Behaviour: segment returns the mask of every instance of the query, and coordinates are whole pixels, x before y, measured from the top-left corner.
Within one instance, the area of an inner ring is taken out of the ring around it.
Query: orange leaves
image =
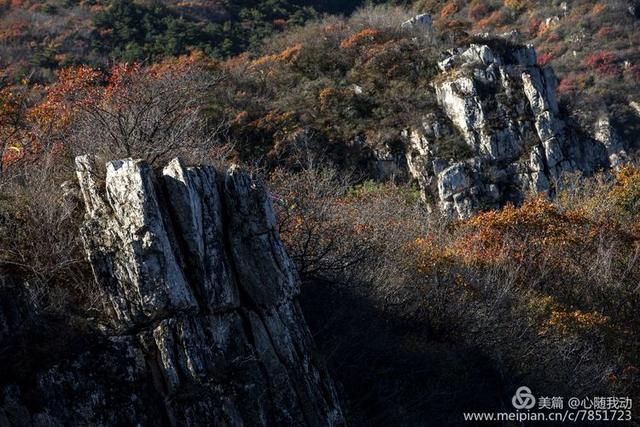
[[[46,88],[47,97],[44,102],[31,109],[29,113],[30,119],[42,126],[60,130],[70,125],[80,105],[92,102],[95,95],[94,91],[102,81],[102,73],[88,66],[61,69],[58,75],[58,82]]]
[[[445,18],[449,17],[453,15],[459,11],[459,7],[456,2],[452,1],[453,2],[449,2],[441,9],[440,13],[440,17]]]
[[[251,68],[258,68],[264,65],[272,63],[292,63],[299,55],[303,48],[303,44],[298,44],[291,46],[280,52],[276,54],[268,55],[259,58],[255,60],[251,63]]]
[[[497,27],[504,24],[506,17],[505,13],[500,9],[495,11],[488,16],[480,20],[477,24],[478,28],[493,27]]]
[[[598,3],[594,5],[591,11],[592,14],[594,15],[598,15],[602,13],[606,8],[606,4],[600,3]]]
[[[474,0],[469,7],[468,15],[471,20],[477,21],[483,18],[488,14],[490,10],[487,4],[478,0]]]
[[[25,113],[27,104],[27,93],[24,86],[7,86],[0,89],[0,171],[4,165],[12,164],[24,156],[24,147],[29,138],[25,117]]]
[[[335,107],[336,104],[351,94],[347,89],[340,89],[329,87],[322,89],[319,93],[319,104],[321,110],[329,110]]]
[[[607,328],[611,326],[611,318],[598,311],[590,311],[577,309],[559,301],[558,299],[550,295],[535,293],[530,296],[527,308],[537,320],[538,335],[546,337],[558,336],[563,337],[575,334],[586,334],[602,332]]]
[[[130,64],[118,64],[111,69],[111,72],[107,79],[107,84],[104,90],[104,97],[111,98],[117,93],[128,85],[134,77],[141,72],[141,66],[138,64],[128,65]]]
[[[366,28],[343,40],[340,44],[340,49],[347,49],[364,45],[376,42],[380,39],[381,33],[379,30],[371,28]]]
[[[297,123],[295,119],[295,114],[289,111],[285,112],[271,111],[265,115],[249,123],[248,126],[254,128],[261,134],[271,134],[276,142],[274,148],[280,145],[277,143],[281,141],[288,135],[292,133],[296,130]],[[240,113],[240,115],[235,119],[246,120],[247,116],[244,114]]]
[[[282,112],[271,111],[264,116],[250,123],[249,125],[258,128],[266,130],[269,129],[280,128],[290,122],[293,117],[293,112],[288,112],[280,113]]]
[[[118,64],[112,67],[107,74],[96,69],[86,66],[64,68],[59,71],[57,82],[45,88],[46,94],[46,100],[30,110],[29,117],[33,122],[42,128],[61,131],[71,125],[75,116],[82,111],[105,102],[112,102],[115,108],[120,101],[117,97],[122,96],[126,97],[134,84],[145,79],[150,81],[173,75],[184,73],[191,67],[201,62],[197,54],[176,58],[147,67],[143,67],[139,64]]]
[[[0,29],[0,42],[5,43],[9,43],[13,41],[18,40],[23,37],[25,37],[25,33],[27,33],[29,26],[25,23],[15,23],[15,24],[7,28]]]
[[[465,225],[473,229],[484,230],[482,229],[494,230],[504,233],[514,232],[521,233],[535,232],[538,237],[546,235],[555,235],[556,233],[564,231],[569,224],[568,218],[560,213],[552,203],[543,197],[539,196],[532,199],[526,202],[520,207],[515,207],[511,205],[506,206],[503,210],[482,213],[468,220]]]
[[[142,72],[149,77],[159,78],[168,75],[181,74],[189,71],[195,69],[211,70],[215,69],[219,66],[219,62],[206,55],[203,51],[196,49],[191,49],[188,54],[178,56],[171,58],[167,58],[159,62],[148,65],[140,68],[139,64],[128,65],[130,70],[137,70],[137,72]],[[113,74],[113,70],[110,72]]]
[[[0,89],[0,126],[10,121],[12,116],[14,116],[18,109],[18,102],[16,94],[8,88],[6,87]]]
[[[161,99],[174,99],[187,90],[186,85],[195,79],[191,73],[200,71],[200,67],[208,66],[208,62],[200,58],[196,52],[191,55],[173,59],[147,67],[136,64],[118,64],[105,72],[86,66],[65,68],[58,71],[58,81],[42,89],[45,96],[44,101],[30,108],[26,115],[29,125],[30,136],[33,140],[29,145],[34,153],[40,152],[44,146],[49,150],[57,143],[65,143],[74,139],[75,131],[85,124],[89,118],[96,120],[100,117],[100,126],[106,126],[104,119],[142,105],[149,109],[155,108]],[[179,86],[177,82],[184,78],[185,86]],[[104,142],[95,140],[96,145]]]
[[[587,232],[593,226],[586,217],[576,212],[561,212],[550,202],[542,197],[537,197],[518,207],[508,206],[500,211],[493,211],[477,215],[462,225],[463,237],[457,244],[458,249],[466,261],[472,263],[487,263],[502,262],[506,260],[522,261],[526,259],[531,260],[538,254],[547,254],[559,251],[561,252],[572,246],[586,244]]]
[[[640,181],[640,169],[631,165],[627,165],[622,168],[616,173],[616,178],[617,188],[623,188],[628,187],[632,185],[637,185]]]
[[[583,257],[596,250],[603,236],[616,239],[617,244],[624,248],[633,248],[638,241],[638,237],[623,231],[620,225],[612,221],[600,222],[590,219],[584,211],[563,211],[543,197],[537,197],[526,202],[520,208],[509,205],[501,210],[482,213],[458,224],[454,235],[439,246],[433,238],[427,237],[417,240],[410,248],[416,260],[418,270],[425,271],[447,262],[455,262],[472,267],[499,265],[525,264],[529,268],[556,268],[560,271],[578,271],[585,267],[581,264]]]

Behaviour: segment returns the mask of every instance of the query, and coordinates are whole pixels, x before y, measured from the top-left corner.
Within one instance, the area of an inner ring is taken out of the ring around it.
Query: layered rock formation
[[[211,167],[186,167],[175,159],[158,174],[146,163],[129,159],[108,163],[103,177],[90,157],[77,158],[77,172],[86,208],[86,218],[81,233],[102,294],[107,324],[101,325],[102,334],[92,334],[92,344],[37,373],[29,390],[16,386],[5,386],[0,404],[0,420],[25,425],[187,425],[191,426],[290,425],[328,426],[345,424],[333,383],[317,354],[296,298],[299,292],[299,279],[277,233],[270,198],[263,187],[235,168],[222,175]]]
[[[597,170],[619,165],[627,157],[624,149],[613,133],[606,118],[600,121],[592,137],[577,134],[567,127],[560,115],[555,93],[556,79],[551,68],[538,66],[535,50],[531,47],[515,46],[504,40],[494,40],[451,51],[439,64],[442,74],[435,79],[434,88],[441,111],[426,116],[421,129],[414,129],[407,134],[408,143],[407,160],[410,172],[418,181],[425,192],[434,194],[441,209],[448,215],[466,217],[480,209],[498,207],[509,201],[519,202],[527,192],[545,192],[553,196],[556,183],[563,173],[574,171],[590,174]],[[461,143],[464,147],[452,153],[443,153],[442,147]]]

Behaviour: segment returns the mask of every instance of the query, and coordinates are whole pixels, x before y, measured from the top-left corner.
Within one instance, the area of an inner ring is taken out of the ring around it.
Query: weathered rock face
[[[107,163],[105,180],[97,178],[99,171],[88,156],[76,159],[77,172],[87,212],[81,235],[103,295],[109,324],[100,340],[100,350],[86,351],[39,374],[36,390],[28,392],[40,396],[41,407],[21,402],[22,391],[5,389],[5,400],[22,412],[23,425],[230,425],[298,425],[319,426],[344,425],[344,419],[333,383],[317,354],[297,300],[300,279],[277,233],[270,197],[263,187],[235,168],[222,175],[210,167],[186,167],[175,159],[158,174],[146,163],[129,159]],[[8,420],[13,414],[0,411]],[[109,375],[93,375],[93,370]]]
[[[419,14],[406,21],[401,24],[401,28],[407,29],[408,28],[413,28],[430,29],[432,26],[433,20],[430,14]]]
[[[594,138],[605,147],[609,160],[610,166],[616,168],[629,160],[623,145],[611,123],[608,116],[604,115],[598,119],[594,127]]]
[[[593,138],[573,134],[561,118],[555,94],[556,79],[551,68],[537,65],[536,53],[532,47],[515,47],[505,42],[493,48],[483,44],[472,44],[468,48],[455,50],[439,63],[442,73],[436,80],[434,89],[445,120],[433,114],[427,117],[421,129],[415,129],[409,133],[407,155],[410,172],[427,191],[435,192],[427,186],[437,183],[438,204],[446,214],[465,218],[481,208],[496,208],[508,201],[517,202],[528,192],[546,192],[553,196],[555,182],[566,172],[579,171],[589,174],[599,169],[616,166],[626,158],[626,153],[606,120],[599,123]],[[455,134],[470,150],[461,156],[443,156],[436,149],[443,135]]]

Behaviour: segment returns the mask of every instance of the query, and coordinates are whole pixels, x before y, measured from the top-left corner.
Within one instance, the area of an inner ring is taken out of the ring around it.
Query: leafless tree
[[[222,81],[223,76],[194,67],[183,70],[173,70],[155,75],[148,72],[133,73],[116,89],[106,93],[98,100],[81,105],[82,110],[74,125],[72,136],[77,151],[96,153],[110,159],[120,157],[131,157],[142,158],[153,164],[159,164],[176,155],[191,159],[201,160],[216,143],[225,127],[224,122],[213,122],[204,116],[210,89]]]

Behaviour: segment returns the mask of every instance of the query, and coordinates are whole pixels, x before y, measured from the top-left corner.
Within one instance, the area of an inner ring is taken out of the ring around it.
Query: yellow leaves
[[[219,62],[208,57],[202,50],[196,49],[189,49],[189,53],[171,58],[166,58],[157,63],[148,65],[143,68],[140,64],[126,65],[128,67],[136,70],[139,74],[142,73],[152,78],[158,78],[163,76],[183,73],[193,68],[199,69],[212,70],[219,66]]]
[[[451,248],[436,241],[433,236],[426,236],[417,239],[408,245],[407,249],[409,254],[415,261],[416,268],[423,273],[429,273],[453,262],[456,254]]]
[[[586,312],[579,310],[568,310],[559,308],[552,310],[548,319],[544,322],[540,332],[541,336],[549,333],[553,330],[562,335],[566,335],[588,331],[593,331],[607,326],[610,320],[609,317],[597,312]]]
[[[638,214],[640,209],[640,169],[632,166],[625,166],[618,171],[615,177],[617,182],[610,192],[610,196],[614,204],[622,209],[626,213],[634,216]]]
[[[288,123],[292,120],[293,116],[293,112],[283,112],[271,111],[264,116],[250,123],[251,126],[262,129],[268,129],[279,128]]]
[[[426,272],[453,263],[464,268],[480,268],[507,267],[512,269],[522,267],[529,271],[553,271],[563,275],[582,274],[592,255],[598,252],[606,239],[609,250],[616,251],[615,259],[624,259],[634,253],[640,244],[640,237],[610,218],[603,220],[590,218],[588,212],[579,209],[563,210],[543,197],[537,197],[527,201],[520,207],[509,205],[501,210],[481,213],[467,220],[457,223],[454,231],[445,239],[436,240],[428,237],[417,240],[410,245],[409,250],[419,271]]]
[[[535,253],[550,247],[561,247],[573,243],[575,239],[573,232],[575,223],[581,221],[582,217],[567,216],[559,212],[555,206],[543,197],[537,197],[526,202],[520,208],[509,205],[500,211],[492,211],[480,214],[468,220],[461,225],[465,237],[457,242],[456,246],[462,257],[469,264],[502,262],[506,259],[521,261],[530,253]]]
[[[12,151],[16,153],[21,153],[22,151],[22,145],[14,142],[9,144],[6,149]]]
[[[543,336],[551,336],[555,335],[566,336],[572,334],[579,334],[598,331],[610,326],[611,320],[609,317],[597,311],[586,311],[568,307],[549,295],[543,294],[534,294],[528,299],[527,309],[533,316],[538,326],[538,335]]]
[[[504,4],[507,8],[518,11],[524,9],[526,5],[526,2],[522,0],[504,0]]]
[[[320,109],[323,110],[332,109],[336,102],[346,98],[350,93],[345,89],[341,89],[330,87],[328,87],[321,90],[318,96]]]
[[[232,124],[237,125],[244,125],[247,121],[249,117],[249,113],[245,110],[238,112],[232,120]]]
[[[23,157],[24,154],[23,145],[17,142],[9,142],[4,151],[0,160],[4,165],[10,165],[18,160]],[[0,145],[4,142],[0,140]]]
[[[262,133],[267,133],[271,134],[275,142],[273,150],[276,150],[280,148],[280,142],[284,140],[289,135],[294,133],[298,129],[294,113],[290,111],[283,112],[275,111],[270,111],[265,115],[249,123],[248,126],[252,127]]]
[[[629,165],[627,165],[620,169],[616,174],[616,179],[618,186],[622,187],[626,187],[635,184],[640,178],[640,169]]]

